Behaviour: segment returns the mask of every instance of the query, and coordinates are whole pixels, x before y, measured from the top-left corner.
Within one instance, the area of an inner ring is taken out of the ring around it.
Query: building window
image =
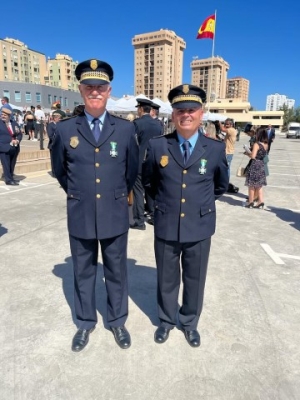
[[[37,92],[36,95],[36,101],[37,103],[41,103],[41,93]]]
[[[51,105],[52,105],[52,95],[50,94],[48,94],[48,104]]]
[[[15,91],[14,94],[15,102],[16,102],[20,103],[21,101],[21,92],[19,91]]]
[[[3,90],[3,97],[8,97],[9,100],[10,97],[10,92],[7,90]]]
[[[68,107],[68,98],[64,98],[64,106],[67,107]]]
[[[25,95],[25,99],[26,103],[31,103],[32,101],[31,97],[31,93],[30,92],[26,92]]]

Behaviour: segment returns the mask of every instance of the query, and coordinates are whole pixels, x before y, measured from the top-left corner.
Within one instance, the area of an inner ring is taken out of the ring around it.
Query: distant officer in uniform
[[[145,207],[145,192],[141,181],[142,165],[146,152],[149,140],[152,138],[163,134],[163,128],[161,124],[150,116],[150,112],[152,107],[152,101],[140,98],[137,99],[137,113],[139,117],[133,121],[135,127],[136,135],[139,146],[139,163],[138,176],[133,188],[133,217],[134,223],[129,226],[133,229],[146,230],[144,215]],[[151,209],[147,211],[151,214],[152,210]]]
[[[175,125],[175,132],[159,137],[150,140],[146,159],[143,165],[143,184],[151,190],[155,208],[154,219],[155,247],[158,281],[158,302],[160,325],[156,331],[154,338],[156,343],[164,343],[168,338],[170,330],[176,326],[178,314],[178,297],[180,285],[180,263],[182,268],[183,290],[183,297],[182,304],[179,310],[179,321],[187,341],[192,347],[200,347],[200,336],[197,330],[197,326],[202,309],[205,283],[211,240],[211,236],[215,233],[216,213],[215,200],[227,191],[228,183],[227,163],[224,143],[205,137],[198,131],[203,115],[203,111],[206,94],[203,90],[196,86],[185,84],[174,88],[170,91],[168,97],[173,109],[172,118]]]
[[[56,128],[57,128],[57,124],[62,118],[61,114],[54,111],[52,114],[52,118],[53,120],[49,123],[47,125],[47,132],[49,140],[48,144],[48,148],[50,152],[51,170],[52,176],[55,177],[55,174],[53,169],[52,152],[52,148],[54,140]]]
[[[67,210],[70,244],[74,270],[75,300],[75,310],[78,322],[78,330],[73,339],[72,351],[81,351],[86,345],[97,321],[95,289],[99,241],[101,247],[105,282],[107,293],[107,321],[119,346],[123,349],[129,348],[131,341],[129,333],[124,326],[128,315],[127,254],[127,242],[129,223],[127,197],[133,186],[138,172],[138,148],[133,124],[123,119],[113,116],[106,111],[106,105],[111,92],[110,82],[114,79],[111,65],[99,60],[91,59],[78,64],[75,70],[76,78],[80,81],[79,89],[85,105],[84,111],[79,115],[63,120],[58,123],[52,148],[53,167],[55,175],[67,195]]]
[[[153,116],[151,117],[161,123],[162,127],[164,127],[164,125],[163,121],[162,121],[158,118],[159,114],[160,105],[156,104],[157,103],[152,102],[150,115]]]
[[[22,135],[20,127],[15,120],[11,120],[12,112],[10,109],[3,106],[0,113],[1,114],[0,123],[0,157],[3,170],[3,173],[6,185],[11,185],[15,186],[20,184],[18,181],[14,179],[14,171],[18,155],[20,151],[20,143],[22,139]]]

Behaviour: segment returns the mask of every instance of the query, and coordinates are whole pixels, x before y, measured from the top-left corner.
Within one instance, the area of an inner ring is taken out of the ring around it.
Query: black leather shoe
[[[116,343],[118,344],[120,348],[124,349],[128,349],[131,345],[131,340],[130,335],[126,328],[123,326],[121,327],[111,327],[111,329],[114,335]]]
[[[184,330],[184,334],[186,339],[188,343],[191,347],[199,347],[201,343],[200,336],[197,330]]]
[[[154,337],[154,341],[157,343],[161,344],[167,341],[167,340],[169,336],[170,329],[163,327],[158,327],[156,331],[155,332]]]
[[[72,344],[72,351],[77,352],[79,352],[84,349],[84,347],[88,344],[89,340],[89,334],[92,333],[95,328],[94,327],[88,330],[84,329],[79,329],[76,333],[73,339]]]
[[[132,224],[130,224],[130,228],[133,229],[142,230],[146,230],[146,226],[145,224],[141,225],[139,225],[136,223]]]
[[[147,221],[148,224],[150,225],[154,225],[154,221],[153,218],[149,218]]]
[[[14,186],[19,185],[19,183],[15,181],[11,180],[12,181],[8,181],[7,180],[6,185],[13,185]]]

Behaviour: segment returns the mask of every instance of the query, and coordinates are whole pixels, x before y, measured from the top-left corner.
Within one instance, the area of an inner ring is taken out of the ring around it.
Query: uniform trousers
[[[144,199],[144,188],[142,184],[141,174],[138,174],[135,183],[133,187],[134,202],[133,203],[133,218],[136,224],[140,226],[144,224],[145,220],[144,215],[145,208]]]
[[[105,283],[107,294],[107,321],[109,326],[118,327],[124,325],[128,315],[128,292],[127,269],[127,244],[128,232],[118,236],[107,239],[82,239],[69,235],[74,271],[74,286],[75,290],[74,297],[74,305],[79,329],[90,329],[95,326],[97,322],[96,301],[95,289],[97,270],[99,242],[101,247]]]
[[[196,242],[180,243],[176,241],[168,241],[161,239],[155,236],[155,253],[157,268],[157,276],[158,282],[157,293],[159,318],[163,327],[170,329],[177,325],[177,315],[181,326],[187,330],[192,330],[197,329],[197,325],[199,320],[203,305],[203,301],[208,262],[211,242],[211,238]],[[178,298],[180,286],[180,262],[182,269],[183,293],[182,304],[178,311]]]
[[[1,164],[2,164],[4,178],[6,183],[13,180],[13,174],[16,162],[17,156],[19,152],[19,147],[11,146],[8,152],[6,153],[0,153]]]

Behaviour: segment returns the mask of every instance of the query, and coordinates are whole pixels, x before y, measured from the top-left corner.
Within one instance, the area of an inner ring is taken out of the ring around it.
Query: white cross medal
[[[200,163],[199,173],[202,175],[206,173],[206,168],[207,160],[203,159],[202,160],[201,158]]]
[[[117,146],[117,143],[115,142],[110,142],[111,147],[110,154],[111,157],[117,157],[118,155],[117,148],[116,150]]]

